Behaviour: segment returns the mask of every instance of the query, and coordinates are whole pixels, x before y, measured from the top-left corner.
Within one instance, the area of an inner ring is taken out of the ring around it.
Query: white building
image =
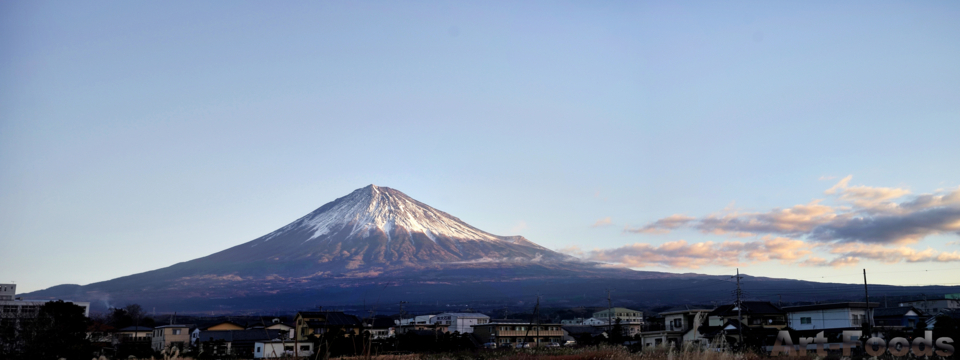
[[[660,328],[641,332],[642,342],[644,347],[651,347],[665,345],[676,347],[682,343],[697,344],[706,344],[707,342],[699,332],[699,328],[704,325],[708,313],[712,311],[711,309],[699,309],[693,308],[661,312],[660,315],[664,320],[664,326]]]
[[[16,284],[0,284],[0,316],[6,318],[33,317],[38,314],[40,307],[52,300],[24,300],[15,297],[16,291]],[[84,310],[84,316],[89,318],[90,302],[79,302],[64,300],[66,302],[81,306]]]
[[[473,333],[473,326],[486,324],[490,322],[490,317],[486,315],[478,313],[442,313],[435,317],[434,322],[439,325],[448,326],[448,332]]]
[[[398,325],[412,325],[416,324],[421,325],[434,324],[436,315],[420,315],[413,318],[402,319]]]
[[[960,294],[948,294],[940,296],[932,296],[922,299],[917,299],[910,301],[906,301],[899,303],[899,307],[907,307],[912,306],[929,315],[935,315],[945,310],[949,311],[960,308]]]
[[[615,323],[618,318],[621,320],[621,324],[625,324],[629,323],[634,324],[643,324],[643,312],[635,310],[619,307],[613,307],[615,308],[606,309],[592,313],[592,317],[594,318],[603,320],[608,323],[611,324]]]
[[[273,340],[269,341],[259,341],[254,343],[254,358],[271,358],[292,357],[296,356],[301,357],[307,357],[313,355],[313,343],[309,342],[297,343],[291,340],[282,341],[278,340]],[[299,347],[298,351],[295,347]]]
[[[878,303],[871,302],[868,307],[864,302],[845,302],[841,303],[820,304],[796,306],[789,306],[781,308],[787,313],[787,325],[794,330],[837,329],[859,329],[868,320],[868,315],[872,315],[872,308],[878,307]]]
[[[593,326],[608,325],[608,321],[605,319],[600,319],[593,317],[589,318],[578,318],[567,320],[561,320],[561,325],[589,325]]]

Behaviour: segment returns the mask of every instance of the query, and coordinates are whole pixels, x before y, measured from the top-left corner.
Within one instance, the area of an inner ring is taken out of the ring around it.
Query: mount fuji
[[[292,310],[321,304],[345,307],[377,302],[390,303],[402,301],[467,305],[477,309],[516,305],[539,296],[555,306],[599,305],[606,289],[615,289],[622,300],[617,303],[642,307],[663,304],[724,301],[732,287],[727,276],[664,273],[608,267],[555,252],[519,236],[499,236],[480,230],[453,216],[429,206],[391,188],[369,185],[328,203],[271,233],[213,254],[160,269],[86,285],[61,285],[22,295],[32,299],[67,299],[90,302],[94,309],[134,303],[157,310],[182,313],[218,311],[230,313]],[[765,292],[782,290],[815,301],[828,296],[856,298],[861,288],[857,285],[829,284],[836,292],[823,292],[823,283],[756,277],[746,277]],[[818,289],[803,294],[804,289]]]

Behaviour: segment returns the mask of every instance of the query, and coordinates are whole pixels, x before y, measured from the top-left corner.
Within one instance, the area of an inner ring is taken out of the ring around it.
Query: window
[[[173,331],[172,335],[180,335],[181,333],[181,329],[174,329],[171,331]]]
[[[301,345],[300,347],[300,351],[308,351],[310,350],[310,346],[308,345]]]
[[[260,353],[261,352],[261,348],[258,346],[257,346],[255,351],[256,353]]]
[[[811,317],[801,317],[800,320],[801,324],[811,324],[812,322],[812,321]]]

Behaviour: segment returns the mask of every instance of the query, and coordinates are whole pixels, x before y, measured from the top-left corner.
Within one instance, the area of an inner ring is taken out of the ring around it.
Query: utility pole
[[[608,325],[609,329],[610,330],[607,330],[612,332],[612,307],[611,292],[608,288],[608,299],[607,297],[608,303]]]
[[[741,299],[742,293],[740,285],[740,281],[741,277],[739,275],[739,270],[737,267],[736,278],[737,282],[736,299],[736,303],[738,318],[738,346],[742,347],[743,340],[742,333],[743,322],[742,321],[742,303]]]
[[[399,303],[400,309],[400,329],[402,330],[403,323],[404,319],[404,304],[408,303],[405,301],[400,301]],[[396,337],[397,351],[400,351],[399,343],[399,339],[400,337],[398,333],[394,336]]]
[[[866,324],[867,333],[867,337],[871,337],[872,332],[871,331],[870,311],[869,304],[868,286],[866,274],[866,270],[863,268],[864,285],[865,291],[865,310],[867,323]]]
[[[369,321],[370,326],[367,332],[368,334],[365,358],[369,360],[371,355],[372,349],[372,342],[373,332],[375,324],[375,312],[372,308],[369,311],[370,316]]]
[[[540,301],[540,296],[538,293],[534,312],[536,319],[536,345],[539,350],[540,344],[540,315],[539,311]]]

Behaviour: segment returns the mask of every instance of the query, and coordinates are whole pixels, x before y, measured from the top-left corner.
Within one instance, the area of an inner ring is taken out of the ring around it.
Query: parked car
[[[530,348],[531,346],[531,344],[529,343],[517,343],[516,346],[516,348],[520,349],[521,348]]]
[[[497,347],[502,348],[512,348],[513,346],[513,344],[509,343],[502,343]]]
[[[568,340],[562,345],[565,346],[574,346],[576,345],[576,341],[572,340]]]
[[[483,343],[483,347],[487,349],[495,349],[497,348],[497,344],[493,342]]]
[[[552,348],[560,347],[560,344],[555,342],[551,342],[544,345],[545,347]]]

